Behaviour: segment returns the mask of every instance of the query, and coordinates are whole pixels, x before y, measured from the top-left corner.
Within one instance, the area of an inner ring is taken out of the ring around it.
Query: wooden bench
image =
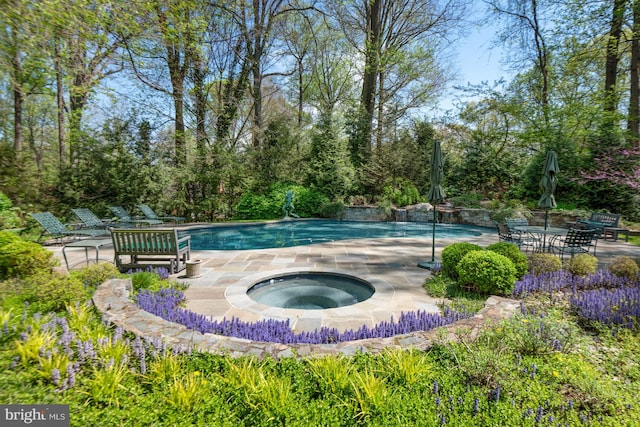
[[[602,228],[602,238],[606,240],[610,236],[615,242],[620,234],[625,234],[628,242],[628,234],[629,230],[619,226],[620,214],[603,213],[597,212],[592,212],[590,218],[586,223],[594,223],[600,225]]]
[[[132,269],[143,269],[150,266],[159,267],[168,267],[170,274],[174,274],[186,268],[186,263],[190,258],[190,236],[178,238],[177,229],[171,228],[134,229],[115,228],[110,230],[114,249],[114,260],[116,265],[122,273]],[[129,263],[122,258],[129,256]]]

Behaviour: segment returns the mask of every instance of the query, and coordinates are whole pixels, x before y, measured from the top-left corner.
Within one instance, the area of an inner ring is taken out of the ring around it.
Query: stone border
[[[93,301],[98,310],[103,313],[104,320],[140,337],[163,340],[168,346],[184,350],[189,349],[238,357],[250,355],[262,358],[269,356],[276,358],[317,356],[343,354],[350,355],[359,352],[379,353],[388,348],[411,348],[425,350],[437,342],[446,341],[455,341],[462,335],[474,340],[485,325],[495,323],[512,316],[520,309],[521,301],[494,296],[488,298],[483,309],[471,318],[462,320],[450,325],[424,332],[418,332],[386,338],[361,340],[331,344],[285,344],[265,342],[258,342],[237,338],[211,334],[203,334],[176,323],[167,321],[140,309],[130,299],[132,285],[130,279],[111,279],[98,287],[93,296]]]

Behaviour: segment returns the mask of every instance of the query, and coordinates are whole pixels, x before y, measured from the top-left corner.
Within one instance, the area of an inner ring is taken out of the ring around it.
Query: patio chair
[[[135,226],[135,224],[122,222],[114,222],[112,221],[106,222],[101,219],[96,215],[88,208],[75,208],[70,210],[83,222],[84,226],[89,228],[100,229],[106,229],[109,227],[130,227]]]
[[[529,248],[534,253],[537,249],[537,245],[535,241],[529,238],[521,232],[516,230],[512,231],[506,224],[502,223],[497,223],[498,230],[499,236],[499,240],[505,242],[512,243],[518,246],[519,249],[525,252],[529,252]]]
[[[520,246],[525,246],[525,248],[531,248],[532,252],[536,252],[542,245],[542,242],[539,237],[536,236],[518,229],[518,227],[526,227],[529,225],[527,220],[523,218],[509,218],[505,219],[505,223],[508,229],[511,234],[517,237],[520,242]]]
[[[187,218],[180,216],[158,216],[152,208],[145,204],[139,204],[137,206],[147,219],[154,220],[168,221],[175,222],[185,222]]]
[[[66,236],[83,237],[81,236],[90,237],[102,237],[109,236],[110,234],[109,230],[105,229],[87,228],[75,229],[71,229],[60,221],[57,217],[50,212],[43,212],[39,213],[31,213],[30,216],[34,218],[46,232],[55,238],[60,238]]]
[[[570,228],[564,238],[559,237],[551,241],[549,245],[551,252],[560,254],[562,260],[566,254],[569,254],[571,258],[577,254],[585,253],[589,253],[591,247],[595,247],[593,243],[598,230],[594,229],[584,229]]]
[[[164,223],[160,220],[146,219],[135,218],[131,217],[127,211],[123,207],[119,206],[109,206],[108,209],[117,217],[119,222],[124,223],[132,224],[136,225],[137,224],[156,225]]]

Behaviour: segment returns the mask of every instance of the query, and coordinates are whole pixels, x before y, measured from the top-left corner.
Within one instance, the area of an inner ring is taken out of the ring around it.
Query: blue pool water
[[[303,220],[292,220],[269,223],[251,224],[224,224],[180,231],[180,236],[191,235],[191,249],[196,250],[240,250],[274,248],[298,246],[342,240],[372,238],[432,238],[432,223],[411,223],[359,221]],[[436,224],[436,238],[461,238],[482,235],[481,227]]]
[[[290,309],[303,309],[308,310],[337,308],[355,304],[369,299],[373,294],[375,290],[370,284],[361,279],[340,274],[328,273],[297,273],[264,280],[254,285],[247,291],[247,295],[256,302],[271,306]]]

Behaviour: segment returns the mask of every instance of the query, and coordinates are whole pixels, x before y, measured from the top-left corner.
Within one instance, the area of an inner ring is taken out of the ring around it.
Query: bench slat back
[[[177,230],[173,229],[147,229],[143,230],[133,229],[113,229],[111,232],[115,253],[127,254],[162,255],[175,254],[179,251],[178,244]]]
[[[594,222],[598,222],[603,224],[608,227],[614,227],[614,228],[618,227],[619,220],[620,218],[620,214],[602,213],[592,212],[589,221]]]

